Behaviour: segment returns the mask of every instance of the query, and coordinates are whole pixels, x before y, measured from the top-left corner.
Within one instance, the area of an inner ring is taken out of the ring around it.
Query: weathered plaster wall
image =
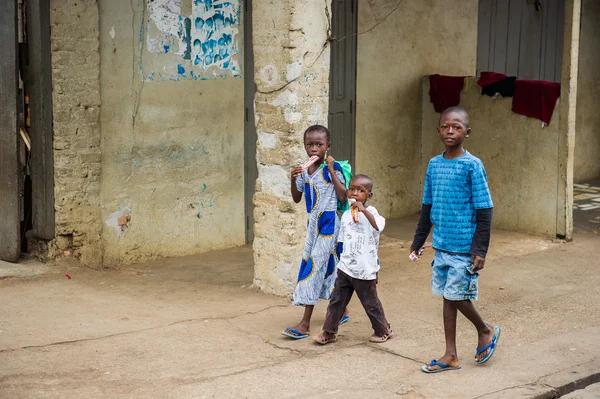
[[[375,187],[373,203],[385,217],[401,216],[418,212],[420,204],[419,168],[421,125],[421,81],[423,75],[436,73],[450,75],[475,75],[476,64],[478,0],[468,0],[457,2],[453,0],[406,0],[400,3],[395,0],[360,0],[358,10],[358,61],[357,86],[356,171],[370,175],[374,179]],[[398,9],[381,22],[398,5]]]
[[[58,255],[70,250],[85,266],[100,267],[102,263],[101,223],[99,201],[101,165],[99,116],[100,112],[100,60],[98,31],[99,17],[97,0],[51,0],[51,29],[54,131],[56,238],[50,245],[50,255]]]
[[[600,178],[600,125],[600,113],[597,108],[600,103],[600,67],[600,54],[598,50],[600,43],[600,27],[597,22],[600,18],[600,2],[593,0],[582,0],[579,60],[579,66],[577,100],[577,117],[576,124],[574,181],[579,182]]]
[[[541,129],[541,121],[511,112],[512,98],[499,98],[495,100],[487,96],[482,96],[476,86],[467,93],[461,93],[461,104],[470,114],[472,134],[465,142],[465,148],[482,160],[485,166],[494,205],[494,226],[503,229],[555,237],[557,227],[557,215],[559,167],[558,153],[559,149],[559,102],[557,104],[550,124]],[[429,160],[443,151],[444,147],[436,132],[439,121],[439,114],[435,112],[427,94],[429,90],[429,80],[427,76],[423,81],[423,137],[421,181],[423,181]]]
[[[102,101],[102,215],[105,264],[130,263],[161,257],[200,253],[244,244],[243,113],[243,82],[240,71],[242,40],[240,1],[232,1],[217,9],[209,3],[178,0],[133,1],[100,0],[100,25]],[[211,33],[205,29],[210,18]]]
[[[253,1],[253,42],[255,54],[255,80],[257,91],[255,98],[257,133],[258,137],[257,154],[259,175],[254,199],[255,205],[255,238],[254,242],[255,284],[266,291],[284,295],[290,293],[295,284],[299,268],[306,231],[306,212],[304,203],[294,204],[290,192],[290,174],[292,167],[301,163],[307,157],[303,145],[303,132],[311,124],[327,122],[328,97],[329,49],[327,42],[327,31],[328,21],[326,9],[327,2],[319,2],[311,0],[293,0],[270,1]]]

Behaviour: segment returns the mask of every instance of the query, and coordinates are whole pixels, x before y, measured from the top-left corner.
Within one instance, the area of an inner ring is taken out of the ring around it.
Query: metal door
[[[544,80],[560,83],[561,76],[563,28],[564,24],[564,0],[479,0],[477,72],[486,71],[500,72],[523,79]]]
[[[330,83],[330,93],[328,123],[332,138],[331,155],[338,160],[348,160],[354,168],[355,152],[355,114],[356,88],[357,16],[357,10],[358,4],[357,0],[332,0],[332,32],[334,39],[331,44]]]

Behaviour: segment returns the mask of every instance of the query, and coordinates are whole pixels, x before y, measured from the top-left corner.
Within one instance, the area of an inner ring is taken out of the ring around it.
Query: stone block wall
[[[56,212],[56,239],[50,244],[50,255],[74,254],[85,266],[97,268],[102,266],[101,220],[99,202],[101,162],[100,145],[100,88],[99,17],[97,0],[51,0],[51,34],[54,119],[55,208]]]
[[[254,242],[255,284],[265,291],[283,295],[289,294],[294,288],[301,259],[306,231],[306,211],[303,203],[294,204],[290,191],[290,174],[292,167],[301,163],[306,157],[303,142],[303,131],[312,124],[326,124],[329,98],[329,62],[328,27],[330,23],[330,4],[326,1],[321,3],[309,0],[276,1],[253,1],[253,39],[255,58],[255,82],[257,86],[255,105],[257,132],[257,157],[259,174],[254,198],[255,208],[255,238]]]

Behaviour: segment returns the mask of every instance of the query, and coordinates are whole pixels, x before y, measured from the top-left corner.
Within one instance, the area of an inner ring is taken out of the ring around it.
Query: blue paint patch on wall
[[[224,1],[220,0],[147,0],[147,19],[143,20],[140,32],[140,68],[143,81],[164,80],[174,81],[185,80],[202,80],[241,77],[240,58],[240,41],[241,0]],[[184,6],[182,2],[191,2],[192,15],[182,15],[181,10]],[[185,72],[181,73],[180,65],[184,68]],[[171,62],[173,67],[169,68]]]

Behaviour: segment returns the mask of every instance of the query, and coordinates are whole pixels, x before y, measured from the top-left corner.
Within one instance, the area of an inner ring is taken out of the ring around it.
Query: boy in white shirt
[[[366,175],[357,174],[351,180],[346,194],[351,204],[351,208],[342,215],[339,235],[337,253],[341,254],[338,266],[337,277],[327,313],[322,333],[312,339],[316,342],[323,345],[329,343],[336,342],[339,322],[354,292],[356,292],[371,322],[374,332],[369,341],[379,343],[387,341],[393,334],[389,324],[385,317],[382,305],[378,297],[376,287],[379,268],[378,249],[380,233],[385,225],[385,220],[372,205],[365,208],[366,201],[372,198],[373,181]]]

